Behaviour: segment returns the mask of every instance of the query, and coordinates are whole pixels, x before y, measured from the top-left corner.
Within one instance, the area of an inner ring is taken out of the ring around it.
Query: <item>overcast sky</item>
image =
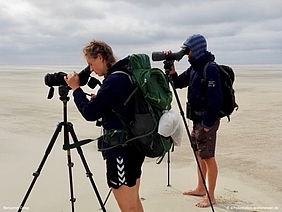
[[[151,57],[151,52],[171,49],[173,52],[179,51],[182,44],[190,35],[200,33],[206,37],[208,44],[208,50],[215,54],[217,62],[228,64],[282,64],[282,0],[194,0],[127,0],[123,1],[117,0],[68,0],[0,0],[0,64],[85,64],[82,53],[83,46],[93,39],[98,39],[107,42],[113,49],[116,56],[121,58],[132,53],[148,53]],[[187,63],[187,59],[183,58],[182,62]]]

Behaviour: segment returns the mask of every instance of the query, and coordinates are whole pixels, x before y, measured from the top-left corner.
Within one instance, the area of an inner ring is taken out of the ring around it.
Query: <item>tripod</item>
[[[170,83],[173,89],[174,95],[176,98],[177,103],[179,108],[180,114],[182,117],[184,124],[191,146],[191,147],[193,150],[194,155],[197,165],[198,169],[202,179],[202,181],[204,185],[207,196],[209,200],[210,205],[213,212],[214,212],[214,208],[206,185],[205,179],[203,175],[202,169],[201,169],[199,161],[197,157],[196,152],[193,146],[187,122],[185,117],[184,112],[182,108],[181,103],[179,98],[175,87],[171,77],[169,73],[173,64],[173,62],[169,61],[164,61],[164,66],[165,72]],[[169,183],[168,184],[169,186]]]
[[[76,199],[74,196],[73,180],[72,173],[72,168],[74,164],[71,160],[71,153],[70,148],[76,148],[78,153],[79,154],[83,164],[86,171],[86,176],[88,177],[96,195],[99,203],[103,212],[106,212],[106,210],[99,193],[97,188],[93,179],[93,175],[90,170],[87,163],[82,150],[80,146],[89,142],[93,140],[87,139],[82,141],[78,141],[77,137],[74,131],[73,124],[67,121],[67,103],[69,100],[68,94],[69,88],[68,86],[60,86],[59,89],[60,100],[63,102],[63,121],[58,124],[56,129],[45,152],[43,159],[42,159],[38,168],[33,174],[33,179],[28,189],[18,210],[18,212],[21,212],[37,179],[38,178],[43,167],[47,159],[48,155],[49,155],[63,126],[64,132],[64,142],[63,149],[67,151],[67,161],[69,177],[70,194],[71,198],[70,199],[72,212],[75,210],[74,205]],[[69,139],[69,133],[70,133],[75,144],[70,144]],[[48,97],[50,99],[50,92]]]

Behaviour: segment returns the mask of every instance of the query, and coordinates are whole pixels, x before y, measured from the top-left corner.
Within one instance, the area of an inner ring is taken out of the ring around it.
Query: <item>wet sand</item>
[[[219,129],[216,156],[219,168],[219,174],[216,191],[217,204],[213,206],[216,211],[282,211],[282,185],[281,181],[282,171],[282,133],[281,129],[282,105],[281,93],[282,65],[271,66],[233,66],[236,73],[235,89],[237,101],[240,107],[231,117],[231,122],[227,123],[227,119],[223,118]],[[22,67],[0,66],[0,133],[1,137],[0,151],[1,174],[0,179],[0,211],[16,211],[22,200],[33,178],[32,173],[36,171],[58,123],[63,120],[63,105],[59,98],[57,87],[53,99],[47,100],[48,87],[43,82],[45,74],[60,71],[69,72],[75,70],[81,70],[81,66],[26,66]],[[170,171],[168,175],[168,165],[166,157],[160,166],[155,163],[155,159],[146,159],[143,168],[140,193],[145,211],[175,211],[179,212],[194,211],[211,211],[211,208],[200,209],[194,206],[201,198],[181,195],[183,191],[194,188],[196,184],[196,167],[194,157],[186,132],[184,132],[181,146],[175,148],[171,155]],[[63,148],[63,130],[57,138],[54,146],[30,194],[23,211],[47,212],[52,211],[71,211],[70,204],[69,178],[68,173],[66,152]],[[73,172],[75,204],[76,211],[101,211],[95,194],[76,150],[72,150],[71,155],[74,165]],[[84,155],[93,174],[94,181],[104,201],[109,191],[105,178],[105,164],[94,142],[83,146]],[[67,104],[68,112],[68,121],[72,122],[78,139],[97,138],[102,131],[94,123],[86,122],[77,111],[70,90],[69,94],[70,100]],[[112,194],[106,204],[107,211],[112,212],[119,211]],[[178,90],[184,111],[186,99],[186,89]],[[173,101],[173,109],[179,110],[178,105]],[[84,86],[85,91],[93,92],[88,87]],[[191,129],[192,123],[188,122]],[[168,177],[170,186],[168,187]]]

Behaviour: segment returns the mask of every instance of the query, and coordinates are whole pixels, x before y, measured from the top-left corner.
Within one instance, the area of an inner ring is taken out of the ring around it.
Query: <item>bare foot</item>
[[[198,189],[196,188],[197,189],[183,192],[183,195],[187,195],[198,196],[205,196],[206,193],[205,190]]]
[[[201,201],[196,204],[197,207],[202,207],[200,208],[209,207],[211,205],[209,199],[206,197],[205,199]],[[211,202],[213,206],[216,202],[215,198],[211,198]]]

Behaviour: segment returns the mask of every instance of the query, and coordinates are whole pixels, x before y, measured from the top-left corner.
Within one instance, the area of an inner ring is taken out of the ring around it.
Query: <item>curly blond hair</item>
[[[92,40],[90,43],[83,48],[84,57],[87,58],[97,58],[97,55],[100,54],[106,61],[107,67],[110,68],[116,61],[115,57],[114,57],[112,49],[109,45],[102,41],[96,40]]]

